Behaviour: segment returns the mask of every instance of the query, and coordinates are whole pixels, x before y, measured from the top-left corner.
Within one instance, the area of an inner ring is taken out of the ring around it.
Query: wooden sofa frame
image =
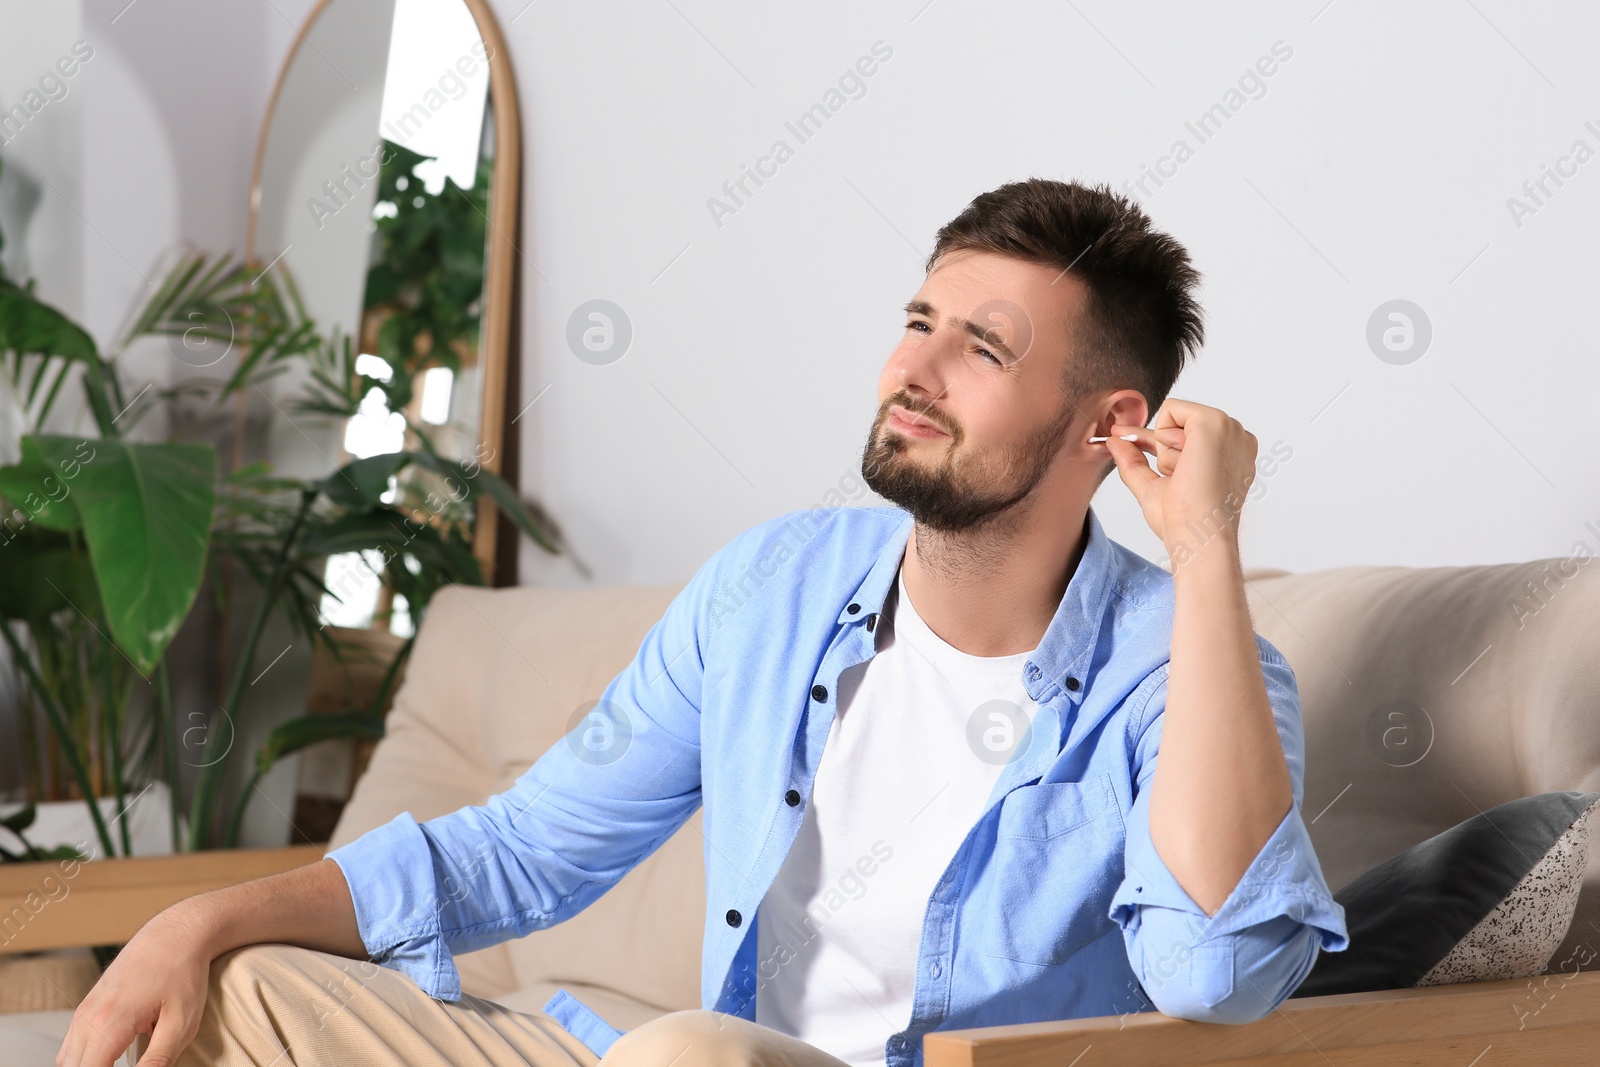
[[[1559,1067],[1600,1062],[1600,970],[1520,979],[1288,1000],[1266,1018],[1244,1025],[1216,1025],[1176,1019],[1153,1012],[935,1033],[923,1039],[926,1067],[1119,1067],[1148,1064],[1229,1067],[1272,1064],[1276,1067],[1495,1067],[1510,1063]],[[325,853],[320,846],[297,846],[62,864],[49,862],[0,865],[0,955],[68,947],[125,943],[153,915],[183,897],[314,862]]]

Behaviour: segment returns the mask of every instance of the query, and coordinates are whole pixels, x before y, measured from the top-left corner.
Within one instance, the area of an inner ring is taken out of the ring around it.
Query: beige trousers
[[[845,1067],[843,1062],[804,1042],[736,1016],[705,1010],[675,1011],[628,1032],[600,1059],[545,1012],[521,1013],[467,994],[458,1002],[437,1001],[421,991],[409,977],[379,965],[283,944],[248,946],[220,956],[212,965],[207,1005],[196,1037],[174,1067],[342,1067],[346,1065],[450,1065],[454,1067],[615,1067]],[[142,1055],[148,1037],[136,1045]]]

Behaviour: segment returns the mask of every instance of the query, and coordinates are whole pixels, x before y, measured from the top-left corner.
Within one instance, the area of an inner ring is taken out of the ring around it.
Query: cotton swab
[[[1119,435],[1120,439],[1132,442],[1136,442],[1140,439],[1137,433]],[[1099,443],[1109,440],[1109,436],[1093,436],[1089,438],[1089,443]]]

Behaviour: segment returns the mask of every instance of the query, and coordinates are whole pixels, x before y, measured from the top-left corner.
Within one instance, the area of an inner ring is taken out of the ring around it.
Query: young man
[[[1238,552],[1238,515],[1255,470],[1256,438],[1221,410],[1165,397],[1203,332],[1188,253],[1109,188],[1033,179],[986,192],[940,231],[900,341],[883,369],[862,468],[867,483],[895,506],[792,513],[747,530],[719,549],[686,585],[600,700],[613,750],[598,758],[580,742],[554,745],[504,794],[421,825],[405,813],[304,869],[192,898],[159,915],[124,949],[76,1014],[61,1062],[103,1067],[139,1033],[151,1033],[147,1063],[240,1063],[430,1062],[555,1065],[772,1064],[920,1064],[922,1034],[935,1030],[1151,1010],[1202,1021],[1245,1022],[1267,1015],[1301,983],[1320,951],[1349,943],[1302,819],[1303,739],[1294,675],[1280,653],[1251,629]],[[702,1010],[673,1013],[621,1035],[564,991],[531,1015],[462,995],[452,956],[557,923],[589,905],[705,804],[707,895]],[[1089,501],[1113,465],[1169,553],[1171,574],[1107,538]]]

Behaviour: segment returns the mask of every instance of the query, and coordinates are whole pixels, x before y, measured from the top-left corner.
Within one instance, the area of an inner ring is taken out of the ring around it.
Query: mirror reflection
[[[352,365],[339,371],[357,378],[365,396],[353,418],[288,417],[274,400],[303,389],[305,371],[272,381],[252,450],[288,475],[327,473],[353,460],[422,446],[464,463],[482,459],[497,445],[482,436],[484,370],[480,330],[495,140],[489,93],[489,51],[467,5],[455,0],[334,0],[314,19],[283,76],[264,135],[255,192],[252,258],[265,271],[280,271],[320,329],[349,339]],[[324,599],[323,616],[333,625],[365,627],[377,617],[397,633],[410,632],[403,604],[390,605],[377,572],[356,554],[330,557],[325,581],[340,594]],[[391,481],[391,495],[417,486],[439,476],[413,464]]]

